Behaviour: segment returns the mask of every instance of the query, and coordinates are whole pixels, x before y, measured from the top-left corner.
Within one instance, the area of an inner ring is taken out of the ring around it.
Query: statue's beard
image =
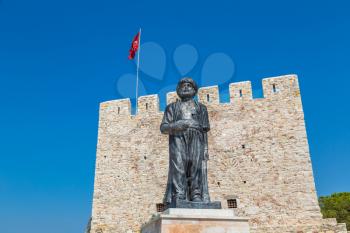
[[[178,95],[181,99],[186,99],[193,98],[195,95],[195,91],[193,90],[179,90]]]

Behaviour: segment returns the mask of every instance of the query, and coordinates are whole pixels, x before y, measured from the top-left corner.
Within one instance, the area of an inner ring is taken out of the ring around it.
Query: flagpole
[[[138,88],[139,72],[139,63],[140,59],[141,45],[141,27],[139,30],[139,46],[137,54],[137,64],[136,81],[136,115],[138,111]]]

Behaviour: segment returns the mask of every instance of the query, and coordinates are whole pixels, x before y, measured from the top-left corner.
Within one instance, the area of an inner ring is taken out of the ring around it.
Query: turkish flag
[[[130,48],[129,53],[128,59],[134,59],[136,53],[139,47],[139,43],[140,33],[139,31],[135,36],[133,40]]]

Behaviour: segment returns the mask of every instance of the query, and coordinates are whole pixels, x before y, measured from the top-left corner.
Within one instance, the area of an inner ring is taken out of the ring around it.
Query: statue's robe
[[[204,201],[209,201],[207,178],[206,162],[207,158],[204,158],[204,152],[205,148],[208,148],[207,141],[207,133],[210,129],[208,114],[206,106],[194,100],[195,111],[192,114],[193,119],[198,123],[198,125],[179,132],[171,129],[170,125],[175,122],[184,118],[181,109],[182,101],[176,101],[176,102],[169,104],[166,108],[160,128],[162,133],[166,133],[169,134],[169,169],[167,186],[164,199],[164,203],[169,204],[176,198],[190,201],[194,198],[199,198]]]

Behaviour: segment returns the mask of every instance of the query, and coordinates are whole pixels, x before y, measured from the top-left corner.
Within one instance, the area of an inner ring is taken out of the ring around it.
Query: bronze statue
[[[160,131],[164,134],[169,134],[169,170],[167,186],[164,201],[167,206],[177,202],[206,203],[210,203],[207,179],[207,170],[206,165],[209,158],[208,151],[208,146],[207,133],[210,129],[207,109],[205,105],[194,100],[195,95],[197,94],[198,88],[194,80],[190,78],[183,78],[178,83],[176,91],[180,99],[175,102],[168,105],[165,110],[162,122],[160,126]]]

